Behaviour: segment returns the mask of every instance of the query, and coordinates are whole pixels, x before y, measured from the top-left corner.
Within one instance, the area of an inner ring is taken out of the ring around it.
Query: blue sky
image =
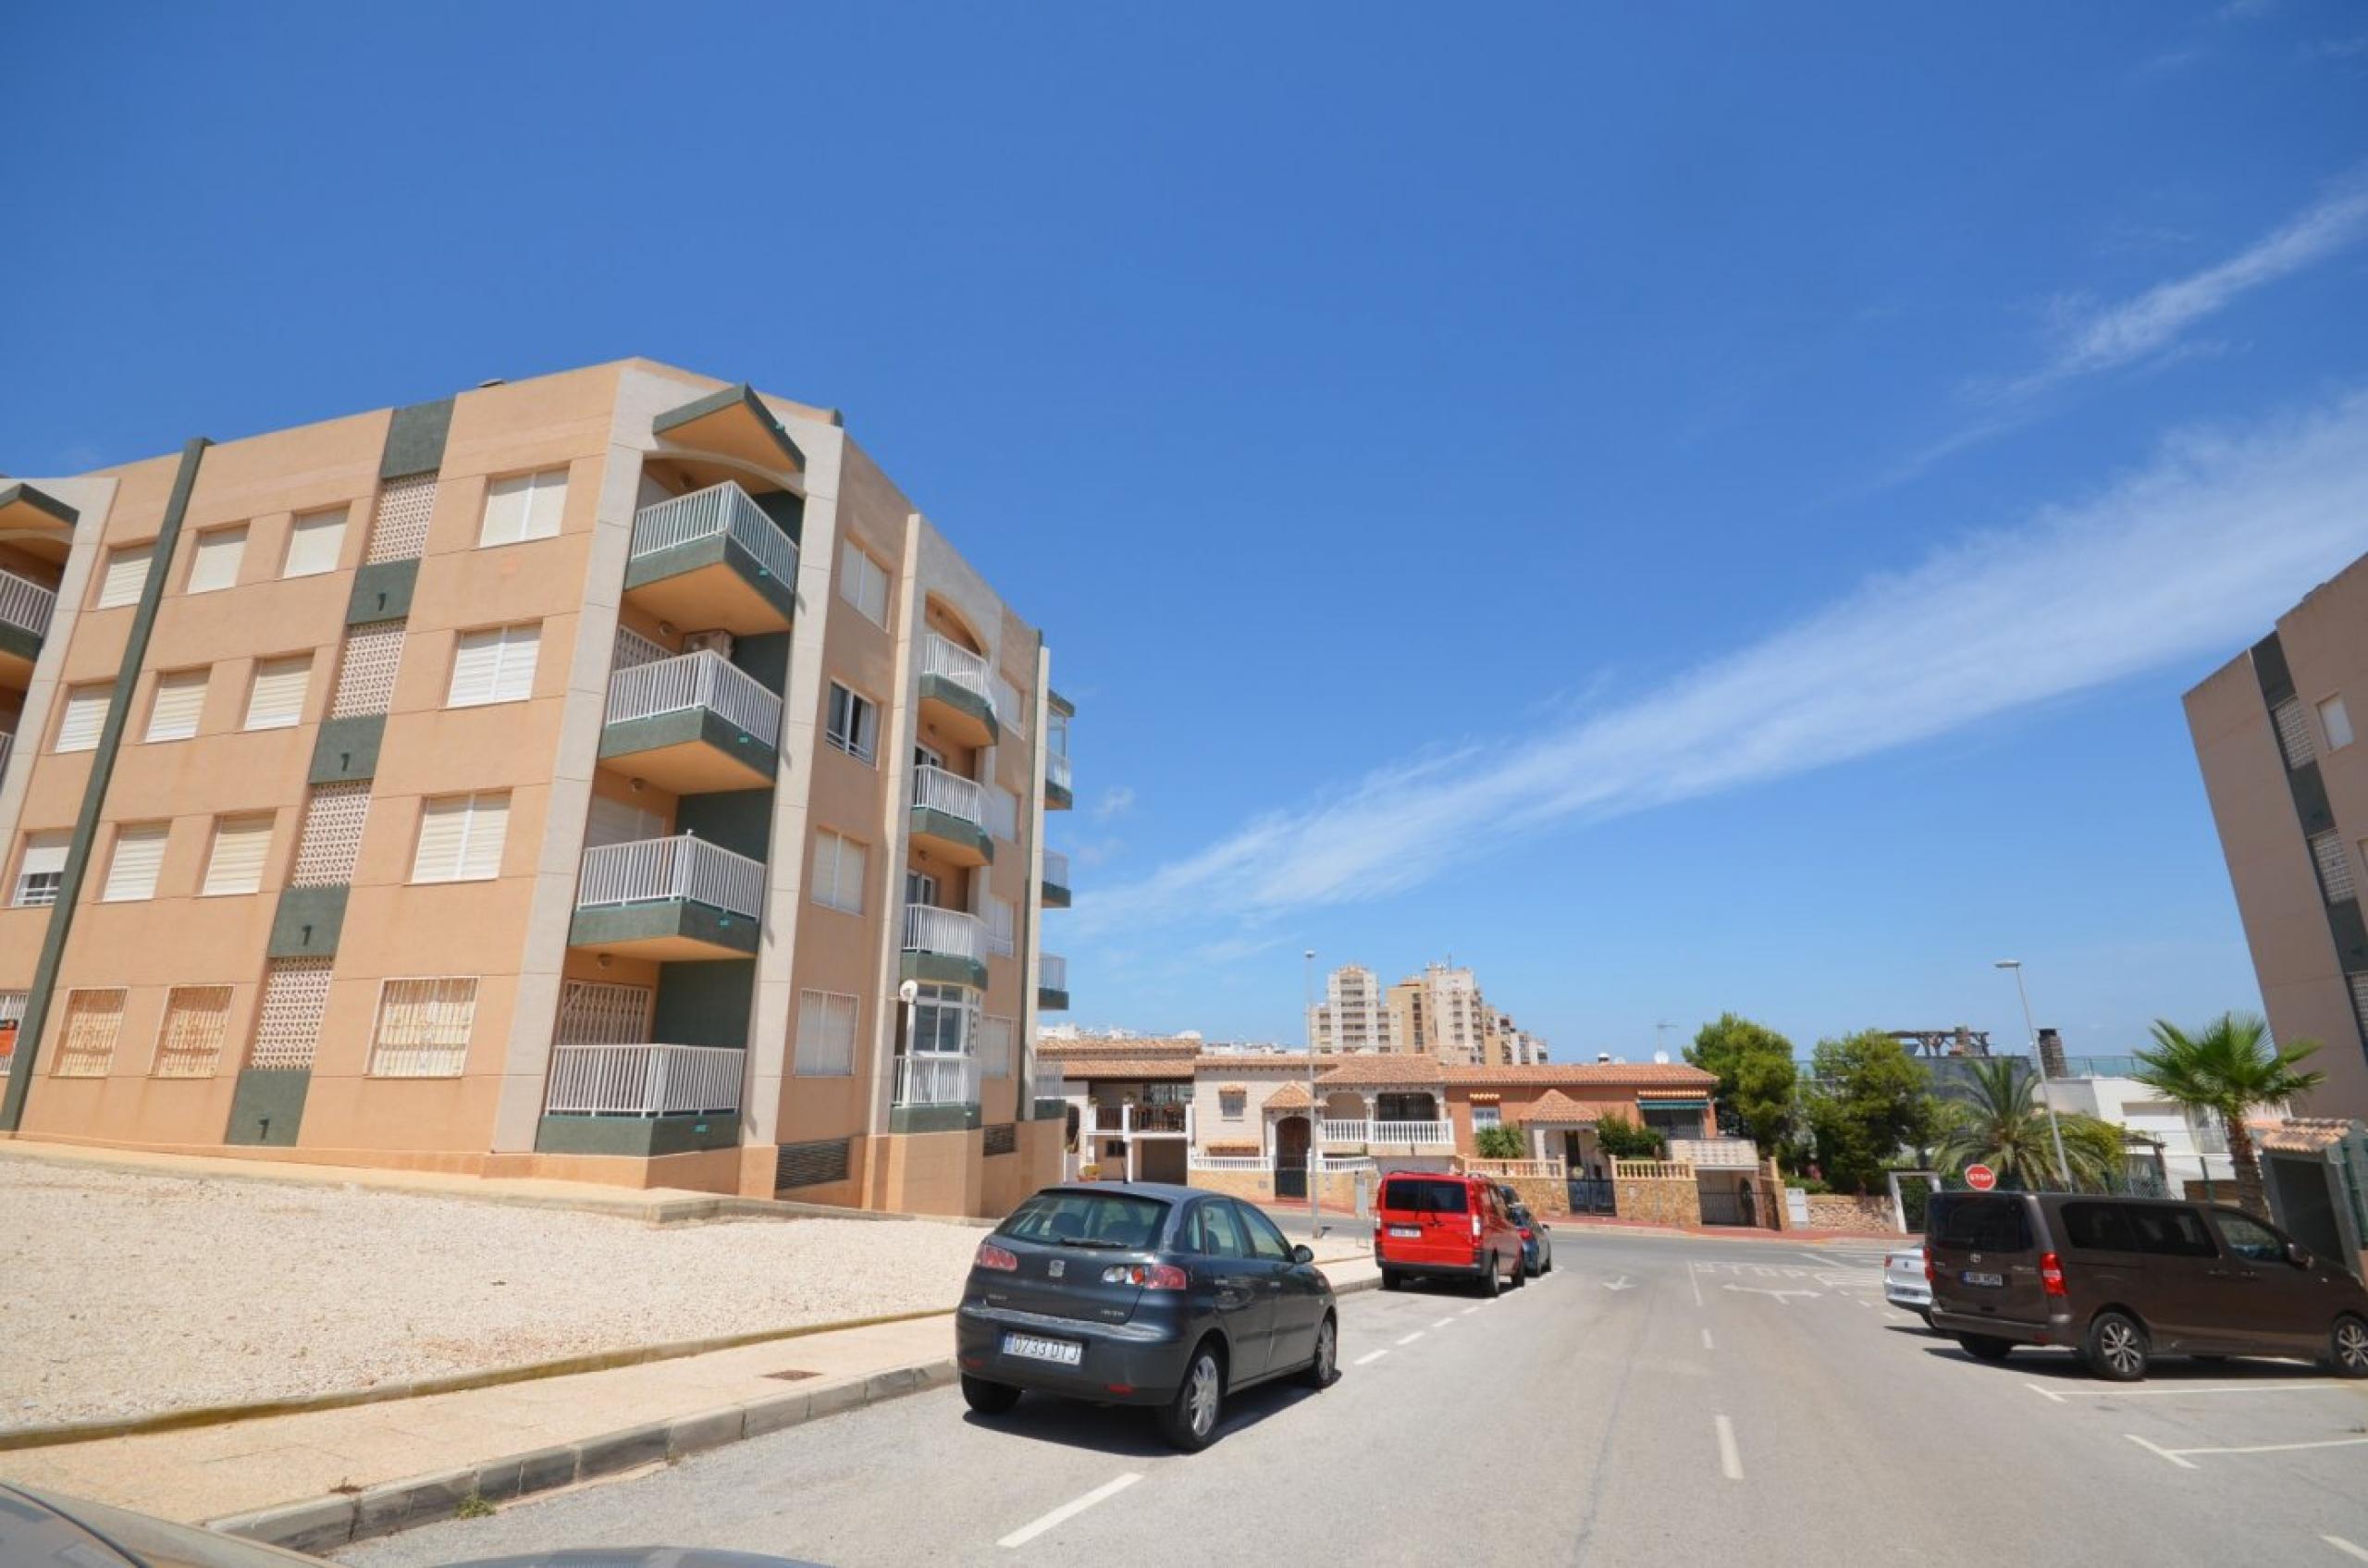
[[[39,475],[637,352],[828,404],[1055,645],[1056,683],[1076,698],[1079,809],[1053,832],[1077,857],[1081,907],[1047,917],[1085,1021],[1295,1039],[1303,948],[1396,974],[1450,952],[1564,1057],[1650,1050],[1654,1023],[1745,1010],[1807,1042],[1856,1026],[2021,1027],[1998,956],[2025,958],[2040,1013],[2081,1050],[2126,1050],[2151,1019],[2259,1005],[2177,697],[2368,541],[2368,15],[2338,0],[2089,6],[1585,6],[1449,17],[1435,7],[580,7],[548,26],[528,6],[21,8],[4,23],[15,126],[0,170],[20,226],[0,258],[0,468]]]

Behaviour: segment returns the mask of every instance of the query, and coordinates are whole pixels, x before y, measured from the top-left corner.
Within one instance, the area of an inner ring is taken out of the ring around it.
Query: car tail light
[[[1113,1266],[1104,1269],[1101,1280],[1106,1284],[1130,1284],[1148,1290],[1182,1290],[1188,1287],[1186,1272],[1180,1266],[1166,1264],[1132,1264]]]
[[[1929,1252],[1923,1256],[1923,1272],[1928,1288],[1936,1284],[1934,1265]]]
[[[2045,1293],[2054,1297],[2065,1297],[2067,1293],[2063,1267],[2058,1253],[2050,1251],[2041,1256],[2039,1270]]]
[[[1483,1236],[1483,1222],[1480,1215],[1475,1211],[1470,1217],[1470,1228],[1473,1239],[1476,1241]]]
[[[982,1242],[974,1256],[974,1267],[1003,1271],[1017,1271],[1018,1259],[1014,1253],[991,1242]]]

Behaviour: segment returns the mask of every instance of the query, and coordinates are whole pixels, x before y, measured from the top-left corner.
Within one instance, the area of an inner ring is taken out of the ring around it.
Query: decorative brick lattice
[[[273,959],[266,969],[248,1066],[262,1068],[301,1068],[312,1066],[329,994],[331,962],[327,957]]]
[[[423,553],[438,489],[438,475],[431,473],[386,481],[382,486],[374,520],[366,561],[375,563],[417,558]]]

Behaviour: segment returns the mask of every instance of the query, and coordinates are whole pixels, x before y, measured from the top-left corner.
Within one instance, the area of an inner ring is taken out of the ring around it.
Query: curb
[[[347,1544],[457,1516],[468,1499],[499,1504],[771,1434],[832,1414],[953,1384],[958,1374],[951,1356],[876,1372],[857,1382],[776,1396],[617,1431],[580,1441],[381,1485],[350,1494],[332,1494],[209,1521],[208,1528],[297,1551],[325,1554]],[[1333,1285],[1335,1297],[1376,1290],[1378,1275]]]
[[[210,1529],[298,1551],[324,1554],[353,1542],[456,1516],[468,1500],[497,1504],[708,1451],[801,1425],[821,1417],[952,1384],[957,1373],[950,1357],[871,1373],[859,1381],[775,1396],[616,1431],[583,1440],[373,1487],[353,1493],[327,1495],[206,1522]]]

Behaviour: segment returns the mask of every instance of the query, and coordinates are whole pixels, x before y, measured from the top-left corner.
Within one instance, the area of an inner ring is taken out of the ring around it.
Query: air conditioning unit
[[[683,640],[684,652],[711,651],[727,660],[731,657],[734,645],[734,636],[727,630],[715,629],[686,634]]]

